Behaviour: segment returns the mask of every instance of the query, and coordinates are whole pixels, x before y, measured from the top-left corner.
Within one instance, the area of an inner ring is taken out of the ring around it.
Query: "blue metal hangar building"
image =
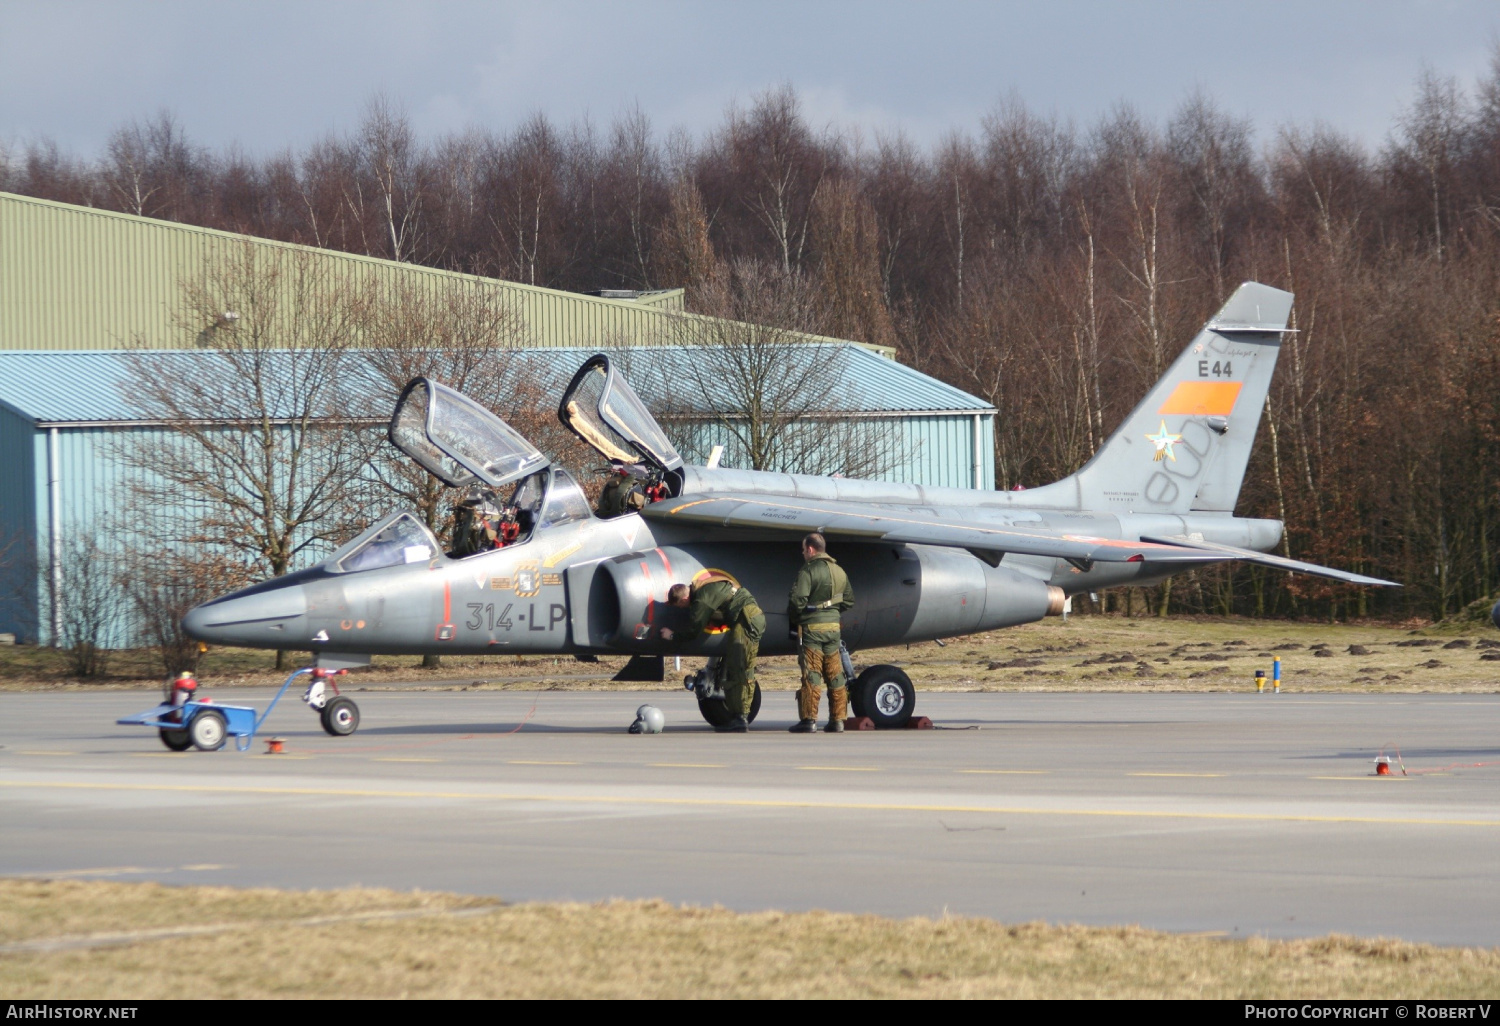
[[[212,364],[219,321],[196,325],[186,296],[193,284],[226,263],[260,254],[377,288],[413,290],[439,297],[477,290],[498,298],[514,314],[522,332],[514,357],[535,362],[540,377],[565,382],[587,357],[600,350],[619,354],[623,371],[677,439],[689,461],[703,460],[714,445],[725,445],[724,466],[743,466],[733,433],[710,395],[668,395],[679,368],[705,350],[682,343],[684,324],[703,323],[705,339],[717,337],[714,321],[682,311],[682,290],[589,296],[458,274],[0,193],[0,631],[24,643],[55,644],[60,630],[57,590],[64,540],[79,531],[96,531],[129,510],[128,495],[143,472],[121,456],[129,447],[151,445],[173,430],[169,424],[144,419],[126,391],[132,359],[144,349],[177,350],[173,358]],[[910,483],[994,489],[994,410],[986,402],[896,362],[889,350],[822,337],[799,336],[808,360],[835,361],[843,392],[836,419],[868,425],[885,456],[854,474]]]

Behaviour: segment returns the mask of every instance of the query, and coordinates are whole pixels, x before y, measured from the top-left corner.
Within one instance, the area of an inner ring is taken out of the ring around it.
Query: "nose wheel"
[[[320,712],[320,721],[324,731],[333,736],[349,736],[357,730],[360,718],[358,707],[352,700],[346,697],[338,697],[327,703]]]

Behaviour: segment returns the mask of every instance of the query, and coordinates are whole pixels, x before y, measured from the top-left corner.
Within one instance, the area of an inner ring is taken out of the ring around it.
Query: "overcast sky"
[[[1251,118],[1263,140],[1281,124],[1322,120],[1375,146],[1384,141],[1423,64],[1468,86],[1487,71],[1500,20],[1496,0],[1153,2],[836,2],[832,1],[446,2],[439,0],[151,3],[6,0],[0,10],[0,140],[23,142],[45,135],[80,155],[96,154],[113,127],[165,108],[176,114],[193,140],[217,149],[235,143],[258,156],[356,126],[368,97],[380,90],[405,108],[417,130],[428,137],[477,125],[504,131],[536,109],[563,123],[586,113],[602,124],[636,103],[663,134],[676,126],[697,133],[718,125],[726,105],[785,81],[796,87],[813,124],[903,131],[927,144],[953,129],[971,130],[1000,97],[1016,95],[1036,110],[1086,125],[1123,99],[1160,123],[1194,88],[1205,88],[1227,111]]]

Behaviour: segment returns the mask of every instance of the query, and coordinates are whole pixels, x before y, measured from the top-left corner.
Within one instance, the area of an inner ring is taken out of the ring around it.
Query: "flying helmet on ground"
[[[663,731],[665,724],[665,717],[661,710],[648,704],[638,707],[635,721],[630,725],[628,732],[632,734],[657,734]]]

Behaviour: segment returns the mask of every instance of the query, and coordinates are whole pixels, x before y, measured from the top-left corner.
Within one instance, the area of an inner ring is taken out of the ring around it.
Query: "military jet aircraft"
[[[664,655],[717,655],[725,640],[711,635],[682,646],[660,636],[680,613],[665,603],[668,587],[710,569],[726,571],[757,595],[768,617],[763,654],[794,653],[782,602],[799,563],[799,536],[818,529],[851,579],[858,602],[842,624],[851,651],[933,640],[1032,622],[1061,612],[1068,595],[1118,586],[1151,584],[1179,572],[1233,559],[1370,586],[1391,582],[1269,554],[1282,538],[1282,522],[1232,515],[1294,298],[1288,292],[1246,282],[1209,321],[1086,466],[1063,480],[1026,491],[996,492],[687,465],[618,369],[604,354],[590,358],[573,377],[558,407],[561,422],[616,466],[630,467],[647,482],[645,508],[604,520],[595,516],[580,484],[488,409],[434,380],[416,379],[400,395],[389,429],[389,440],[445,484],[470,490],[469,516],[489,525],[449,552],[410,511],[391,514],[317,565],[211,601],[189,612],[184,628],[201,641],[251,647],[312,649],[321,667],[365,664],[375,654],[485,653],[628,654],[636,679],[663,679]],[[852,681],[853,711],[889,728],[912,718],[916,694],[901,668],[879,664]],[[699,675],[700,706],[710,723],[725,719],[723,705]]]

